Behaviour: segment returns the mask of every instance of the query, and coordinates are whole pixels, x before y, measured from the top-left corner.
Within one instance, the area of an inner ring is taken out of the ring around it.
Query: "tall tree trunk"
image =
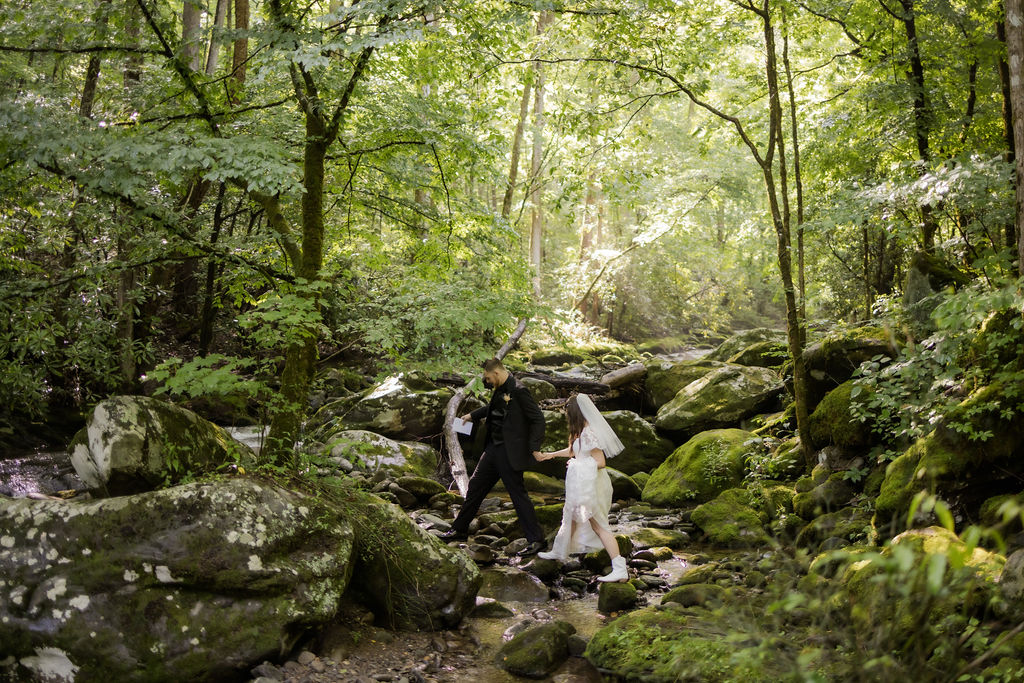
[[[212,341],[214,316],[214,308],[213,303],[217,272],[217,261],[212,255],[208,261],[200,323],[198,354],[204,357],[208,355]],[[225,183],[221,182],[219,186],[214,215],[213,226],[209,245],[213,246],[217,244],[223,224],[223,206],[226,189]]]
[[[87,65],[86,75],[78,114],[84,118],[92,118],[92,112],[101,66],[100,53],[96,52],[91,55]],[[96,20],[101,33],[105,34],[109,19],[109,7],[112,0],[99,0]]]
[[[1006,0],[1006,37],[1009,67],[1014,149],[1024,149],[1024,0]],[[1015,178],[1016,194],[1016,223],[1018,267],[1020,272],[1024,272],[1024,155],[1017,155],[1015,162],[1016,174]]]
[[[526,81],[523,86],[523,92],[520,103],[520,112],[513,139],[511,152],[510,167],[508,179],[502,203],[501,216],[507,220],[510,216],[513,196],[518,174],[518,169],[520,157],[520,150],[529,109],[531,89],[531,80],[528,72]]]
[[[218,66],[221,43],[218,31],[224,28],[225,20],[229,6],[229,0],[217,0],[214,24],[214,28],[211,34],[206,64],[205,73],[209,76],[214,75]]]
[[[140,46],[141,24],[141,15],[137,0],[126,0],[125,15],[125,32],[128,37],[128,44],[134,47]],[[141,77],[142,56],[132,52],[125,59],[122,75],[122,82],[125,89],[130,89],[137,85]]]
[[[243,35],[235,39],[232,52],[232,71],[233,81],[229,86],[229,95],[232,102],[236,104],[241,101],[241,97],[246,77],[246,62],[248,58],[248,38]],[[248,31],[249,25],[249,0],[234,0],[235,10],[235,17],[234,26],[235,30],[243,32]]]
[[[1000,56],[998,66],[1002,97],[1002,109],[1003,129],[1006,148],[1004,155],[1006,162],[1012,164],[1016,163],[1013,116],[1013,111],[1010,78],[1010,72],[1008,62]],[[1004,226],[1004,233],[1005,247],[1015,250],[1017,243],[1017,233],[1015,221],[1007,221]],[[996,23],[996,30],[997,40],[1005,46],[1007,45],[1007,38],[1005,20],[1005,9],[1003,9],[1003,16]],[[1018,275],[1022,272],[1021,266],[1018,262]]]
[[[541,273],[544,213],[542,205],[541,172],[543,152],[543,138],[545,119],[545,71],[541,62],[535,62],[533,150],[531,164],[531,221],[529,245],[529,259],[533,272],[533,284],[534,294],[538,299],[541,294]],[[542,11],[538,19],[537,36],[541,35],[550,21],[550,12]]]
[[[201,67],[201,47],[199,39],[202,9],[196,0],[184,0],[182,14],[182,42],[181,55],[184,62],[194,71],[199,71]]]
[[[136,337],[135,322],[135,304],[134,293],[136,272],[131,268],[125,268],[118,273],[117,301],[117,308],[118,312],[116,334],[119,347],[120,390],[125,393],[133,393],[136,379],[136,362],[133,349]],[[117,240],[118,258],[124,260],[128,248],[126,240],[122,237]]]
[[[908,75],[913,99],[914,133],[920,161],[926,166],[931,162],[930,141],[931,114],[927,95],[924,71],[916,25],[916,14],[913,0],[899,0],[904,14],[901,18],[904,28],[910,60],[910,68]],[[922,220],[922,245],[925,251],[934,251],[934,244],[938,226],[932,206],[926,204],[921,206]],[[922,168],[922,175],[927,172],[927,168]]]
[[[777,234],[777,256],[786,305],[788,347],[793,360],[794,386],[797,424],[806,466],[810,470],[814,464],[814,445],[808,427],[809,409],[807,397],[807,375],[803,349],[804,333],[793,280],[791,221],[789,202],[780,89],[778,82],[777,55],[769,0],[763,0],[762,7],[758,13],[763,21],[766,58],[766,75],[769,97],[769,126],[770,134],[769,150],[761,164],[774,226]],[[775,188],[772,148],[777,148],[779,156],[779,184],[781,199]]]
[[[797,212],[797,265],[798,287],[798,306],[800,321],[807,321],[806,308],[805,258],[804,241],[804,202],[796,108],[796,102],[791,65],[789,60],[788,37],[788,26],[786,22],[786,11],[784,7],[782,11],[783,27],[783,60],[786,78],[789,106],[791,136],[793,148],[793,172],[796,190]],[[806,332],[805,326],[801,324],[801,334]],[[802,343],[806,342],[806,338],[802,338]]]

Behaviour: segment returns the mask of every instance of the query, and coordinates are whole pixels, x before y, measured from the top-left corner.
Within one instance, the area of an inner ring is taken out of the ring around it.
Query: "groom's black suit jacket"
[[[501,434],[508,459],[513,468],[518,471],[526,470],[536,463],[532,453],[540,449],[545,429],[544,415],[528,388],[510,374],[508,380],[494,391],[488,405],[473,411],[471,415],[474,422],[490,417],[493,410],[504,407],[505,413],[501,427]],[[488,418],[486,444],[492,444],[491,421]]]

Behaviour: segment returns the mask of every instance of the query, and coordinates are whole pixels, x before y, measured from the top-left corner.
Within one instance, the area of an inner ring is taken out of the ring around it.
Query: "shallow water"
[[[76,476],[66,451],[37,450],[10,453],[0,456],[0,495],[18,498],[55,493],[64,490],[85,488],[85,484]]]

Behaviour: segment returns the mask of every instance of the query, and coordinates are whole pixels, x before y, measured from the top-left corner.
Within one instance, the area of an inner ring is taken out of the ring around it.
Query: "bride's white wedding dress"
[[[561,525],[554,540],[551,552],[541,554],[565,561],[570,553],[589,552],[602,549],[603,545],[591,526],[590,520],[594,519],[604,530],[609,528],[608,518],[612,497],[612,485],[606,468],[598,468],[597,463],[590,455],[592,450],[599,449],[598,440],[588,425],[583,428],[582,432],[572,445],[573,456],[568,463],[565,484],[565,501]]]

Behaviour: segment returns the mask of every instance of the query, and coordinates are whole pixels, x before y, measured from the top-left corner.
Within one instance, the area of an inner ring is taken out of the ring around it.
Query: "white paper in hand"
[[[456,433],[470,435],[472,431],[472,422],[465,421],[458,417],[455,417],[453,423],[453,428]]]

